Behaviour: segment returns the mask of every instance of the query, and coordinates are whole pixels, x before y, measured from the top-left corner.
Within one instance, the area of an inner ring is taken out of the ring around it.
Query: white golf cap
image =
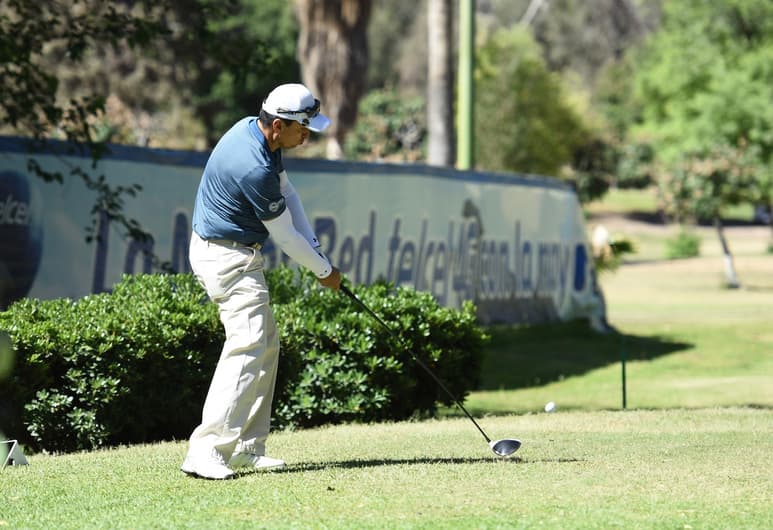
[[[320,102],[304,85],[292,83],[278,86],[268,95],[262,105],[262,110],[276,117],[297,121],[312,131],[320,132],[326,129],[330,124],[330,119],[319,112]]]

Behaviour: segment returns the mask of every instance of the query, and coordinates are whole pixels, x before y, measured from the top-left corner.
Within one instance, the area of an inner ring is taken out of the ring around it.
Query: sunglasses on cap
[[[315,98],[314,105],[298,110],[289,110],[281,108],[277,108],[277,114],[297,116],[299,118],[290,118],[297,121],[304,126],[308,126],[312,120],[320,113],[320,107],[321,105],[319,99]]]

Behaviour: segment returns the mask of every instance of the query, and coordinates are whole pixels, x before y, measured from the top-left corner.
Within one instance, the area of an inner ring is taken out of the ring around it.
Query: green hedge
[[[88,296],[78,300],[21,300],[0,314],[0,329],[8,330],[17,352],[12,376],[0,382],[0,423],[5,433],[19,438],[33,450],[70,451],[119,444],[186,438],[199,420],[203,402],[224,338],[216,309],[191,275],[128,275],[109,293]],[[476,324],[474,307],[469,303],[459,311],[439,307],[430,295],[383,284],[355,288],[355,292],[400,335],[399,344],[341,293],[320,288],[313,277],[280,267],[267,273],[282,343],[273,424],[277,427],[304,427],[337,422],[395,420],[434,413],[438,402],[450,403],[433,382],[411,359],[408,348],[422,358],[460,398],[477,385],[486,335]]]
[[[200,413],[203,394],[219,351],[222,338],[216,307],[206,302],[206,296],[192,276],[145,275],[125,278],[111,293],[88,296],[74,302],[66,299],[43,301],[28,298],[17,302],[0,315],[0,326],[10,333],[17,351],[15,367],[10,378],[0,384],[0,419],[6,433],[21,437],[34,448],[56,451],[92,448],[111,443],[140,442],[181,436],[191,426],[191,419]]]
[[[365,421],[400,420],[415,416],[426,416],[435,413],[438,401],[449,406],[453,403],[424,370],[413,361],[411,352],[420,357],[459,399],[478,386],[484,343],[487,337],[477,325],[474,306],[469,302],[459,311],[440,307],[431,295],[382,283],[354,288],[355,294],[390,326],[397,341],[367,314],[362,312],[345,296],[332,290],[315,288],[316,281],[311,275],[304,275],[299,283],[275,282],[284,285],[296,285],[299,290],[275,305],[275,313],[281,329],[282,358],[280,366],[277,404],[273,420],[280,425],[312,426],[343,421]]]

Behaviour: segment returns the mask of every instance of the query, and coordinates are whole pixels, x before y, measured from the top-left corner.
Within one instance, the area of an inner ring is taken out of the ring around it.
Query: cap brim
[[[322,114],[317,114],[310,122],[307,128],[312,131],[317,132],[321,132],[328,128],[331,122],[329,118]]]

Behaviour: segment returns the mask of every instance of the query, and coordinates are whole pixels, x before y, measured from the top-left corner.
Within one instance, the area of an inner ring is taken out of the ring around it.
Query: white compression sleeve
[[[281,215],[271,220],[262,221],[275,243],[296,262],[309,269],[319,278],[324,278],[330,275],[333,269],[328,260],[310,246],[309,242],[297,231],[293,224],[293,216],[287,207]]]
[[[285,170],[279,173],[280,181],[280,190],[285,199],[285,202],[292,215],[293,224],[298,232],[308,241],[310,245],[316,249],[321,246],[311,227],[299,196],[289,179]]]

